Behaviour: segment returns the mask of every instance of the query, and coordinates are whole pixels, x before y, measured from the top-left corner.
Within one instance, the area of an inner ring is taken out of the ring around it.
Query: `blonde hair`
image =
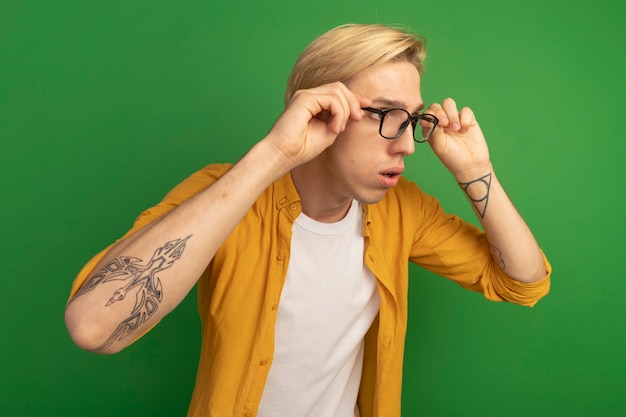
[[[426,54],[426,42],[422,36],[409,33],[403,30],[388,26],[376,24],[367,25],[361,24],[346,24],[332,29],[320,36],[305,48],[294,65],[288,80],[284,99],[286,105],[297,90],[317,87],[324,84],[340,81],[345,82],[358,73],[369,68],[385,64],[392,61],[405,61],[414,65],[421,75],[424,68],[424,61]]]

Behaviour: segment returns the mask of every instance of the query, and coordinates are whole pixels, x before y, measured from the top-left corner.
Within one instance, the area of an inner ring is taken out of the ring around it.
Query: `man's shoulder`
[[[405,214],[415,216],[417,212],[429,211],[434,205],[438,205],[437,199],[431,195],[425,192],[414,182],[404,177],[400,177],[398,184],[390,189],[388,191],[383,199],[378,203],[372,206],[375,211],[377,210],[383,213],[397,213],[399,216]]]
[[[410,180],[403,176],[399,178],[398,184],[390,189],[383,200],[394,200],[408,198],[414,198],[417,196],[424,194],[424,193],[416,183]]]

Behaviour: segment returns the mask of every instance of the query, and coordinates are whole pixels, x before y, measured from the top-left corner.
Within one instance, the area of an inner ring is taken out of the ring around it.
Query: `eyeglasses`
[[[402,135],[411,122],[413,130],[413,134],[415,142],[422,143],[428,141],[433,132],[438,124],[439,120],[436,116],[430,114],[424,113],[417,115],[411,115],[407,110],[400,108],[392,108],[383,110],[369,107],[366,107],[361,109],[377,115],[380,120],[379,134],[386,139],[395,139]],[[418,121],[421,127],[418,132],[416,128]]]

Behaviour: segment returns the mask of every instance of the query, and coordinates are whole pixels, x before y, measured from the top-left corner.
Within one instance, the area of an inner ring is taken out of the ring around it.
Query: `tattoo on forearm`
[[[459,183],[462,188],[472,203],[477,213],[484,219],[486,213],[489,199],[492,175],[490,172],[489,174],[469,182]]]
[[[181,258],[187,242],[192,235],[185,237],[186,238],[169,241],[155,251],[150,261],[144,264],[142,259],[128,256],[121,256],[111,261],[84,283],[73,299],[79,297],[101,285],[113,281],[122,281],[127,283],[115,291],[106,303],[105,307],[124,299],[131,291],[135,291],[135,304],[129,317],[121,322],[111,336],[99,347],[94,351],[101,351],[132,333],[136,328],[147,321],[158,309],[163,299],[163,294],[161,282],[157,275],[162,271],[171,267],[175,261]]]
[[[505,270],[505,263],[502,255],[502,251],[494,245],[490,245],[491,250],[493,258],[498,262],[498,264],[502,270]]]

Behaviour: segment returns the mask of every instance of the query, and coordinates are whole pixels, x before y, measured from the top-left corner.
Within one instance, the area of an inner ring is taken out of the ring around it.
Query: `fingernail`
[[[456,130],[455,131],[460,129],[460,124],[456,122],[453,122],[451,125],[452,130]]]

